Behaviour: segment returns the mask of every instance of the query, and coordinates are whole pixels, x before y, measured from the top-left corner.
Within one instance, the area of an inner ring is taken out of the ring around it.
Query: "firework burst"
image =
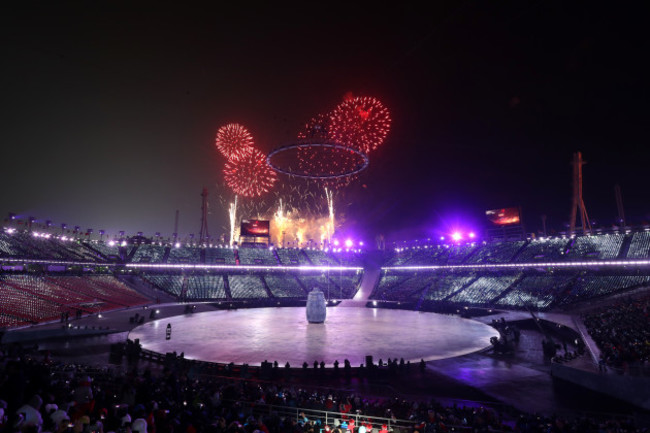
[[[229,160],[243,158],[253,147],[254,141],[252,136],[244,126],[234,123],[230,123],[219,128],[216,135],[215,143],[217,148],[225,158]]]
[[[330,115],[329,134],[331,139],[348,147],[357,149],[367,154],[375,149],[383,143],[390,129],[391,121],[389,110],[377,99],[373,97],[355,97],[344,100]]]
[[[273,186],[277,180],[277,176],[274,170],[267,164],[265,155],[258,148],[251,147],[248,152],[244,152],[242,156],[236,159],[231,159],[226,162],[223,172],[225,181],[235,194],[245,197],[260,197],[269,191]]]
[[[299,148],[297,152],[298,165],[300,172],[320,176],[325,176],[354,171],[364,162],[361,157],[353,151],[337,148],[329,148],[313,146]],[[298,133],[298,139],[310,142],[335,142],[332,132],[332,113],[318,115],[305,124],[303,130]],[[358,175],[352,175],[338,178],[322,179],[318,181],[321,186],[337,189],[349,185]]]

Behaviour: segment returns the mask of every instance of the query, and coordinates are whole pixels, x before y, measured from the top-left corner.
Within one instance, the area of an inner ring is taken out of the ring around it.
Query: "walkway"
[[[380,276],[381,270],[379,269],[371,269],[365,271],[361,281],[359,289],[353,299],[344,300],[337,306],[342,307],[357,307],[364,308],[368,302],[369,298],[377,284]]]

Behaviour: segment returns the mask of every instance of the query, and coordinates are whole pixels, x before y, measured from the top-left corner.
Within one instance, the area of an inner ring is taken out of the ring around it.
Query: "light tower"
[[[583,234],[590,233],[591,231],[591,226],[583,199],[582,188],[582,167],[585,163],[582,159],[581,151],[573,154],[573,195],[571,212],[570,217],[570,223],[569,234],[571,235],[575,233],[577,213],[580,212]]]
[[[619,184],[615,184],[615,194],[618,212],[618,219],[617,224],[621,225],[626,228],[626,223],[624,211],[622,198],[621,189]]]
[[[207,217],[208,209],[208,205],[207,201],[208,193],[207,188],[204,187],[201,194],[202,200],[201,210],[202,214],[201,219],[201,226],[199,232],[199,242],[202,243],[209,237]]]

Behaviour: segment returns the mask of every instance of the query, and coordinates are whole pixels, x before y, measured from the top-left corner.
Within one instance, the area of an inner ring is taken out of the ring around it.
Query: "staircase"
[[[627,256],[631,243],[633,235],[632,235],[627,234],[624,238],[621,247],[617,256],[617,259],[623,259],[627,258]]]
[[[142,295],[154,301],[157,300],[161,303],[169,303],[177,301],[176,297],[155,286],[151,283],[141,278],[129,275],[118,275],[117,279],[121,281]]]

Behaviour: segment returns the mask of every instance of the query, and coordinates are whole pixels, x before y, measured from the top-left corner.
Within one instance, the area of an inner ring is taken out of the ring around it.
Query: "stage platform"
[[[170,317],[145,323],[128,333],[131,340],[139,339],[143,348],[161,353],[173,352],[184,353],[185,358],[212,362],[259,365],[266,360],[270,362],[278,361],[282,366],[288,361],[292,367],[324,361],[328,367],[338,360],[342,368],[346,358],[354,368],[366,363],[366,356],[371,355],[374,361],[401,358],[412,363],[458,357],[490,347],[490,338],[498,335],[497,331],[486,324],[454,316],[410,311],[363,308],[328,308],[326,322],[322,324],[308,324],[303,307],[286,307],[206,312]],[[166,339],[167,324],[171,324],[171,339]]]

